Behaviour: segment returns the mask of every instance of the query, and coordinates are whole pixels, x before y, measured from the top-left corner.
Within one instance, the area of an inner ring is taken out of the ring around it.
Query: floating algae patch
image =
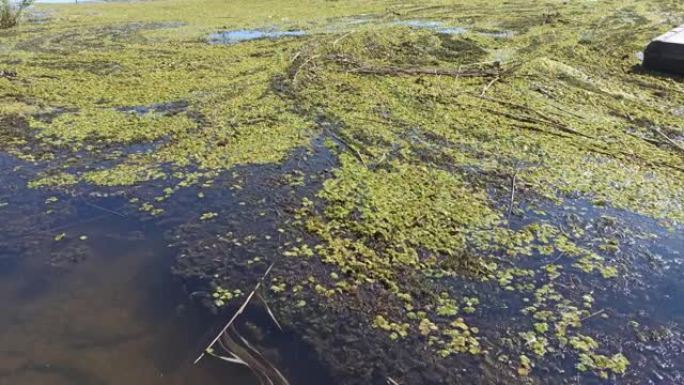
[[[0,297],[8,310],[1,314],[3,348],[0,354],[0,382],[21,385],[40,383],[75,383],[100,384],[131,381],[149,384],[179,384],[197,381],[207,384],[220,384],[228,376],[237,384],[252,384],[252,378],[234,367],[184,365],[186,352],[192,349],[211,322],[192,311],[193,305],[169,272],[174,254],[164,241],[162,228],[141,223],[122,196],[104,196],[93,191],[75,193],[27,189],[26,182],[37,169],[31,164],[0,152],[0,212],[5,218],[0,226]]]
[[[518,375],[532,375],[536,368],[555,368],[552,377],[571,382],[563,373],[579,370],[602,377],[623,376],[632,357],[638,357],[639,365],[650,366],[662,360],[680,368],[677,345],[654,354],[641,352],[629,329],[616,336],[613,329],[616,321],[628,327],[634,319],[652,326],[663,322],[642,311],[642,306],[630,301],[649,294],[660,277],[678,273],[656,266],[651,267],[635,253],[641,249],[663,252],[666,264],[677,266],[682,242],[680,231],[668,232],[653,221],[611,209],[596,209],[586,202],[567,201],[561,207],[543,200],[526,199],[511,228],[466,227],[464,243],[445,238],[450,251],[461,248],[465,252],[437,259],[442,244],[421,243],[423,231],[439,233],[441,226],[461,214],[462,207],[478,210],[470,201],[440,210],[440,202],[463,194],[461,181],[440,180],[433,196],[427,183],[417,184],[414,190],[386,194],[396,182],[390,174],[411,177],[410,170],[382,170],[377,177],[359,173],[351,156],[344,171],[323,182],[326,199],[333,204],[324,208],[311,192],[322,180],[309,179],[316,174],[287,169],[302,161],[290,160],[269,190],[291,203],[302,201],[297,220],[288,224],[256,213],[266,211],[275,199],[259,189],[271,178],[248,169],[234,171],[231,190],[239,202],[253,203],[231,208],[206,206],[217,215],[207,217],[210,225],[202,225],[202,217],[183,226],[178,236],[184,249],[176,272],[209,285],[201,296],[218,308],[242,300],[253,282],[271,262],[276,262],[265,297],[280,319],[311,342],[321,356],[331,358],[331,369],[339,383],[364,383],[383,377],[400,378],[409,383],[476,380],[494,384],[494,376],[515,381]],[[412,198],[408,217],[392,206],[402,193]],[[492,378],[477,371],[464,373],[457,368],[469,368],[483,358]],[[678,369],[657,371],[659,377],[677,379],[681,374]],[[442,367],[457,355],[461,364],[452,372]],[[348,202],[364,202],[358,214],[347,212]],[[204,189],[203,200],[216,193],[217,180]],[[396,236],[382,231],[387,222],[401,230]],[[396,369],[396,359],[406,361],[405,371]],[[473,269],[469,279],[462,276],[469,263]],[[354,297],[354,305],[348,308],[346,296]],[[233,258],[214,262],[227,252]],[[350,190],[354,182],[359,177],[358,191]],[[482,256],[479,261],[467,257],[469,253]],[[428,342],[428,351],[417,348]],[[322,217],[311,220],[311,212]],[[310,230],[322,239],[311,238]],[[437,369],[428,362],[439,361]],[[354,222],[344,220],[354,214]],[[257,218],[244,222],[244,216]]]
[[[189,104],[184,101],[174,101],[176,102],[161,103],[157,103],[147,106],[129,106],[121,107],[117,108],[118,111],[131,113],[140,115],[144,115],[153,113],[163,115],[174,115],[183,112],[188,108]]]
[[[560,384],[630,382],[681,383],[682,313],[674,306],[681,298],[681,223],[684,219],[684,159],[681,154],[684,90],[680,81],[637,71],[633,53],[652,37],[647,32],[673,22],[683,5],[674,2],[645,5],[642,1],[552,4],[539,1],[436,3],[432,5],[346,2],[327,7],[288,7],[266,0],[255,7],[213,6],[211,15],[168,0],[169,14],[151,12],[158,2],[127,4],[125,12],[114,4],[103,4],[85,18],[75,6],[68,9],[77,26],[54,19],[44,31],[8,32],[7,44],[17,56],[0,62],[0,69],[13,76],[0,77],[3,147],[35,166],[31,184],[37,191],[78,192],[84,189],[126,196],[133,214],[170,227],[171,240],[179,249],[174,270],[195,298],[217,313],[239,307],[272,262],[276,262],[251,310],[268,305],[287,332],[308,343],[338,384],[540,383],[551,380]],[[226,17],[236,17],[244,30],[275,24],[283,30],[312,30],[330,20],[351,20],[361,12],[379,21],[288,39],[257,39],[222,45],[206,44],[206,31],[222,30]],[[396,20],[432,20],[433,27],[392,24]],[[439,33],[441,26],[467,26],[469,33]],[[147,28],[125,28],[136,14]],[[152,28],[172,21],[185,23],[179,28]],[[505,39],[485,35],[514,29]]]
[[[226,31],[210,34],[208,40],[210,44],[233,44],[247,41],[263,39],[271,39],[271,40],[288,37],[300,37],[306,35],[306,32],[301,30],[282,31],[272,30],[254,30],[243,29],[239,30]]]

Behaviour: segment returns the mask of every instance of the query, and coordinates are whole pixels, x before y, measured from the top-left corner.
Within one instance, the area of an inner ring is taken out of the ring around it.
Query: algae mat
[[[18,29],[0,32],[0,138],[3,152],[32,164],[30,187],[72,194],[114,194],[126,197],[141,217],[173,228],[169,235],[178,254],[174,272],[185,280],[194,298],[216,311],[238,307],[271,263],[275,265],[261,293],[285,328],[313,348],[322,366],[341,384],[520,383],[680,383],[684,372],[681,305],[684,202],[684,82],[680,79],[642,70],[637,54],[653,36],[683,22],[684,5],[677,1],[402,1],[219,2],[211,1],[120,2],[38,7]],[[247,39],[214,39],[237,34],[261,38]],[[272,360],[287,367],[286,353]],[[0,202],[8,215],[12,202]],[[72,235],[59,233],[55,243]]]

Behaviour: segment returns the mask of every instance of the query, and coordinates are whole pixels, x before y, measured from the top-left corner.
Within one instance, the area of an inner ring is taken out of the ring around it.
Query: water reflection
[[[265,39],[275,39],[287,37],[298,37],[306,35],[306,31],[298,30],[283,31],[271,30],[247,29],[241,29],[237,30],[225,31],[212,34],[208,37],[211,44],[233,44],[246,41]]]
[[[423,20],[402,20],[394,22],[394,24],[408,27],[416,29],[428,29],[440,34],[453,35],[460,35],[470,31],[469,29],[458,26],[453,26],[441,21]],[[472,32],[485,36],[504,39],[511,38],[514,36],[514,32],[507,30],[500,31],[496,30],[490,31],[478,30]]]

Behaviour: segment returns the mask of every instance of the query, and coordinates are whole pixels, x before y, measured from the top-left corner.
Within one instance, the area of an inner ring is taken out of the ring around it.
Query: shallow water
[[[3,307],[0,317],[0,379],[1,385],[117,384],[254,384],[251,374],[242,368],[206,360],[195,366],[190,363],[201,350],[205,334],[216,320],[206,318],[189,302],[180,285],[171,275],[170,267],[175,253],[168,247],[159,228],[154,224],[141,222],[124,210],[122,199],[58,196],[55,202],[48,193],[25,190],[21,172],[30,169],[0,153],[0,199],[2,214],[11,216],[0,227],[0,297]],[[66,234],[60,242],[53,239],[58,234]]]
[[[283,31],[272,29],[237,29],[213,33],[208,36],[208,42],[211,44],[234,44],[249,41],[265,39],[277,39],[289,37],[299,37],[306,36],[309,32],[302,30],[293,30]],[[453,26],[443,22],[426,20],[400,20],[392,23],[393,24],[418,29],[428,29],[440,34],[451,35],[459,35],[471,31],[467,28],[459,26]],[[338,32],[349,29],[353,30],[356,26],[373,22],[374,19],[369,17],[355,17],[357,18],[341,19],[328,25],[324,30],[329,33],[334,32]],[[472,31],[481,35],[496,38],[506,39],[514,37],[514,31]]]
[[[453,35],[459,35],[470,31],[468,28],[457,26],[453,26],[440,21],[422,20],[401,20],[394,22],[394,24],[419,29],[428,29],[440,34]],[[513,31],[472,31],[478,34],[494,38],[511,38],[515,35]]]
[[[275,39],[287,37],[298,37],[306,35],[306,32],[301,30],[282,31],[272,30],[246,29],[242,29],[238,30],[234,30],[218,32],[210,35],[208,39],[211,44],[233,44],[246,41],[265,39]]]
[[[217,319],[204,318],[189,300],[182,283],[171,276],[171,266],[179,251],[169,246],[165,230],[173,230],[184,218],[167,223],[142,219],[116,191],[106,198],[96,194],[65,195],[24,188],[28,176],[37,170],[0,152],[0,211],[5,219],[0,228],[0,299],[7,310],[0,314],[0,385],[57,384],[231,384],[240,385],[255,384],[248,370],[211,359],[203,360],[197,367],[191,364],[207,339],[207,332],[216,326]],[[513,228],[540,221],[561,222],[569,217],[592,221],[608,216],[634,231],[658,235],[659,241],[628,245],[632,248],[642,247],[652,254],[652,261],[634,260],[634,277],[604,287],[579,274],[587,287],[596,287],[597,310],[604,307],[611,320],[596,317],[589,326],[598,336],[614,336],[613,325],[626,325],[632,319],[653,330],[666,326],[674,336],[668,348],[651,341],[630,343],[624,347],[640,379],[672,385],[681,378],[682,360],[678,352],[684,348],[680,334],[684,320],[683,241],[680,229],[666,230],[656,221],[622,211],[593,206],[587,201],[570,199],[561,206],[543,206],[544,216],[531,209],[513,220]],[[283,165],[238,168],[216,180],[200,203],[194,189],[181,190],[168,205],[171,218],[183,218],[198,208],[219,212],[218,230],[265,234],[275,233],[276,223],[269,216],[257,220],[253,211],[284,204],[274,197],[286,197],[285,190],[275,193],[271,186],[259,184],[303,167],[322,172],[335,161],[325,152],[311,158],[308,167],[303,154],[295,154]],[[464,296],[476,295],[489,304],[477,312],[484,338],[495,342],[495,333],[510,324],[523,325],[528,321],[518,313],[518,299],[489,285],[454,278],[453,289]],[[289,354],[280,361],[293,384],[332,384],[324,371],[312,364],[307,348],[298,343],[297,336],[273,334],[265,327],[266,345],[274,350],[286,345]],[[236,181],[228,175],[240,175],[244,189],[239,193],[226,193]],[[256,323],[268,323],[268,317],[253,311],[244,318]],[[548,261],[535,256],[520,263],[530,268]],[[235,261],[252,257],[238,248],[229,251]],[[242,205],[242,201],[257,201],[268,196],[263,208]],[[473,357],[465,357],[460,365],[479,371]],[[272,255],[274,244],[266,242],[258,254]],[[191,238],[193,226],[171,232]],[[218,229],[205,225],[199,235]],[[558,255],[547,258],[564,265]],[[573,370],[570,360],[563,370]],[[625,335],[631,331],[623,329],[616,334]],[[318,183],[306,182],[307,190]]]

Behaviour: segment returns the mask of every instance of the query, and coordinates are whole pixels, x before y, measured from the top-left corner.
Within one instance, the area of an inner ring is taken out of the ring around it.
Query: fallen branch
[[[302,62],[302,64],[297,67],[292,77],[292,83],[296,85],[298,75],[302,69],[303,68],[311,62],[316,59],[320,57],[320,55],[314,55],[307,58],[307,59]]]
[[[352,34],[353,31],[351,31],[344,34],[333,42],[332,45],[334,47],[338,46],[336,45],[338,44],[347,37]]]
[[[530,124],[533,126],[517,125],[513,125],[513,127],[526,129],[543,133],[560,137],[565,138],[570,138],[572,137],[562,132],[553,132],[541,129],[535,126],[549,123],[542,120],[526,116],[518,116],[505,112],[485,107],[474,107],[479,108],[485,111],[511,119],[523,123]]]
[[[663,143],[661,141],[644,137],[636,134],[630,133],[626,133],[629,135],[635,138],[641,139],[642,140],[650,144],[657,145],[662,145]]]
[[[232,357],[228,357],[217,354],[212,351],[207,351],[207,354],[211,356],[227,362],[230,363],[234,364],[243,365],[249,367],[249,365],[243,360],[238,357],[234,354],[230,353]]]
[[[233,326],[225,332],[217,342],[218,346],[226,353],[220,354],[216,353],[213,349],[206,351],[208,355],[229,363],[243,365],[249,368],[256,377],[261,385],[290,385],[287,380],[273,364],[267,359],[243,337],[237,331]]]
[[[520,129],[523,129],[537,132],[541,133],[555,136],[561,138],[567,139],[571,138],[571,137],[565,134],[561,133],[544,130],[536,127],[537,126],[532,125],[532,126],[520,124],[513,124],[512,127]],[[530,122],[525,122],[528,123],[532,123]]]

